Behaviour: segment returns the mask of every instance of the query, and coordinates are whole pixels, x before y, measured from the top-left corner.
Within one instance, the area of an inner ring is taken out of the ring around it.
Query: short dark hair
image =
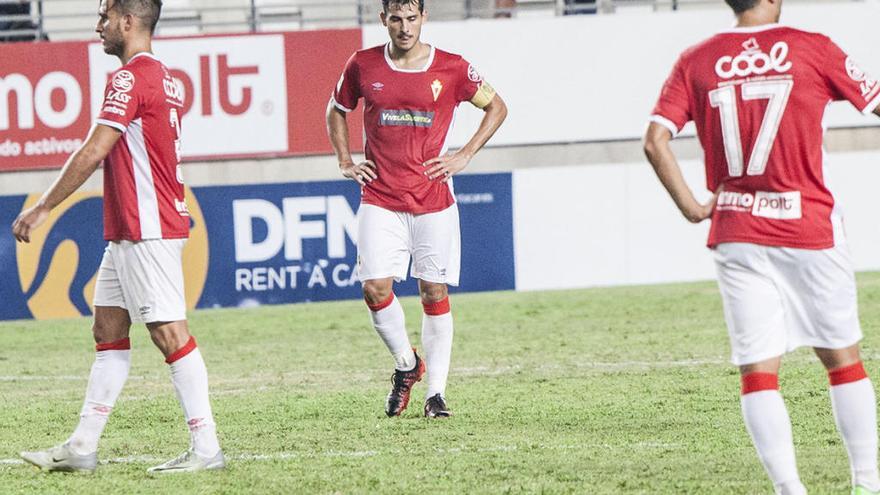
[[[418,6],[420,14],[424,12],[425,4],[425,0],[382,0],[383,7],[383,11],[387,13],[390,5],[394,4],[404,6],[402,5],[414,4]]]
[[[118,12],[123,15],[132,15],[139,18],[150,31],[153,34],[161,14],[162,4],[162,0],[114,0],[111,8],[118,9]]]
[[[736,14],[740,14],[749,10],[755,7],[759,2],[759,0],[725,0],[726,3],[733,9]]]

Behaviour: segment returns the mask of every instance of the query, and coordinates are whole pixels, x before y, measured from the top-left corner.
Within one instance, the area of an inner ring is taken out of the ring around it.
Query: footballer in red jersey
[[[645,139],[645,152],[665,188],[688,221],[712,220],[708,244],[714,253],[734,362],[742,374],[742,411],[747,428],[778,494],[806,494],[797,470],[789,417],[778,388],[777,378],[782,355],[799,347],[812,347],[828,371],[834,415],[850,459],[855,492],[880,493],[877,460],[878,447],[874,390],[861,362],[859,348],[862,332],[859,324],[854,276],[839,209],[824,182],[823,119],[830,102],[849,101],[859,112],[880,114],[880,85],[827,36],[778,25],[782,0],[726,0],[737,15],[738,24],[688,49],[680,56],[663,88]],[[684,180],[668,142],[689,122],[694,121],[705,156],[707,187],[716,194],[708,204],[699,204]]]
[[[105,239],[109,241],[97,277],[94,302],[95,316],[93,331],[97,346],[79,424],[67,442],[47,450],[21,453],[24,460],[48,471],[92,471],[96,468],[98,441],[127,378],[130,367],[129,331],[133,321],[145,322],[153,341],[165,355],[191,437],[191,447],[179,457],[149,470],[153,472],[180,472],[222,468],[226,464],[218,441],[208,394],[207,370],[203,359],[187,327],[182,262],[182,251],[189,233],[190,219],[184,199],[184,188],[179,168],[182,100],[181,91],[163,64],[152,55],[151,39],[161,11],[161,0],[101,0],[96,28],[106,53],[118,57],[123,64],[108,80],[101,112],[84,145],[69,158],[57,180],[35,206],[22,212],[13,225],[14,236],[21,242],[30,242],[30,233],[44,223],[52,209],[78,189],[103,160],[104,166],[104,211]]]
[[[362,185],[362,201],[358,213],[358,272],[374,326],[396,362],[392,389],[386,400],[386,415],[399,416],[407,407],[412,386],[420,380],[427,366],[428,388],[424,414],[429,417],[445,417],[451,415],[444,399],[451,356],[453,328],[447,285],[459,285],[460,239],[458,212],[453,189],[453,176],[462,171],[502,124],[508,111],[502,99],[467,60],[420,41],[421,27],[428,17],[423,0],[384,0],[380,17],[390,36],[390,43],[356,52],[347,63],[328,106],[327,119],[330,140],[336,152],[342,174]],[[409,342],[402,307],[393,294],[393,282],[407,279],[407,271],[418,280],[424,311],[422,330],[424,362]],[[460,150],[448,154],[449,138],[459,104],[467,102],[485,111],[485,115],[473,138]],[[357,164],[351,157],[346,116],[364,99],[365,160]]]

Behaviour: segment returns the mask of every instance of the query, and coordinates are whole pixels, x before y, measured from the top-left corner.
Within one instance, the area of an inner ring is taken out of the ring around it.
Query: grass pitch
[[[205,493],[235,494],[282,493],[772,493],[771,487],[756,457],[740,417],[737,372],[727,363],[728,347],[718,291],[713,283],[540,293],[492,293],[454,296],[456,336],[448,397],[455,416],[447,421],[421,418],[424,383],[418,384],[410,408],[402,418],[384,418],[383,403],[392,369],[391,360],[370,327],[366,310],[360,301],[238,310],[201,311],[191,315],[191,324],[209,367],[216,420],[229,465],[225,472],[157,477],[146,475],[145,468],[177,455],[188,445],[188,435],[163,361],[141,325],[132,329],[133,361],[131,376],[110,421],[98,453],[104,463],[94,475],[45,474],[15,462],[17,451],[47,447],[65,440],[75,426],[93,354],[89,320],[3,323],[0,331],[0,493],[66,494]],[[780,381],[792,417],[802,478],[812,493],[849,493],[848,462],[833,423],[824,372],[809,352],[801,351],[787,358]],[[880,273],[859,276],[866,365],[876,378],[878,370]],[[420,328],[420,305],[416,299],[405,299],[409,329]]]

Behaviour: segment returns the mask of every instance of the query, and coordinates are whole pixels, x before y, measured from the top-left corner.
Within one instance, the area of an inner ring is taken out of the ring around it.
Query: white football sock
[[[110,344],[99,344],[95,359],[91,370],[84,403],[81,412],[80,421],[68,442],[75,453],[82,455],[87,455],[96,451],[100,437],[128,377],[130,366],[130,360],[129,339],[124,339]]]
[[[194,339],[190,339],[189,343],[166,360],[170,364],[172,380],[189,429],[191,433],[192,447],[196,454],[209,458],[215,456],[220,449],[209,399],[207,369],[199,350],[196,346]]]
[[[836,384],[829,389],[836,425],[849,455],[853,486],[861,486],[872,491],[880,491],[880,473],[878,473],[878,440],[876,400],[874,387],[859,362],[856,376],[851,376],[857,380]],[[831,371],[832,383],[836,382],[834,376],[835,371]]]
[[[439,303],[442,309],[435,311],[426,306],[426,312],[423,316],[422,335],[422,342],[424,350],[424,356],[427,369],[427,388],[426,399],[438,394],[444,396],[450,367],[454,331],[453,318],[448,305],[447,298],[443,307],[444,302]],[[428,314],[433,313],[443,313],[439,314]]]
[[[416,365],[416,360],[405,325],[405,315],[402,307],[397,298],[392,293],[388,300],[378,305],[370,306],[370,313],[374,328],[387,347],[395,362],[395,369],[403,371],[408,371],[414,369]]]
[[[743,394],[741,398],[742,412],[747,429],[752,439],[763,465],[775,487],[776,493],[784,495],[802,495],[807,493],[799,478],[797,467],[790,419],[782,397],[778,390],[765,389]],[[748,376],[747,374],[744,378],[744,393]]]

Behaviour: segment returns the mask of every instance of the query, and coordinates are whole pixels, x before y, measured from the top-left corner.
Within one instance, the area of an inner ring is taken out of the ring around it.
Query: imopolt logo
[[[101,193],[96,192],[74,194],[54,210],[45,224],[32,233],[30,244],[17,243],[16,248],[17,267],[21,290],[31,314],[37,319],[70,318],[93,314],[92,304],[98,271],[106,245],[103,234]],[[207,277],[209,249],[207,226],[195,197],[188,188],[186,194],[191,220],[190,238],[184,249],[183,260],[188,310],[195,307],[203,291]],[[22,208],[30,207],[38,201],[41,195],[29,195]]]

